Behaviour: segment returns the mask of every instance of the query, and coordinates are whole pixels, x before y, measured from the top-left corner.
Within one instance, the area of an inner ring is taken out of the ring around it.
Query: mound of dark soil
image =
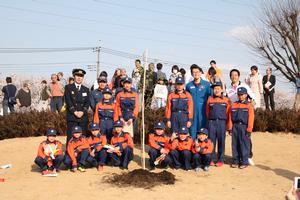
[[[175,184],[176,178],[175,180],[175,175],[165,170],[159,173],[150,172],[147,170],[139,169],[135,169],[135,170],[128,172],[120,174],[115,174],[109,175],[104,177],[104,182],[120,187],[134,187],[148,189],[152,188],[159,185],[170,185]]]

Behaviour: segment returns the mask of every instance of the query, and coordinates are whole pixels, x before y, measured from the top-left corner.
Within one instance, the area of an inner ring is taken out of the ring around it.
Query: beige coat
[[[258,73],[254,75],[249,74],[247,78],[245,80],[246,84],[249,85],[250,88],[254,94],[256,98],[254,99],[256,100],[255,104],[255,108],[260,108],[261,104],[261,94],[263,94],[263,89],[262,78],[260,74]]]

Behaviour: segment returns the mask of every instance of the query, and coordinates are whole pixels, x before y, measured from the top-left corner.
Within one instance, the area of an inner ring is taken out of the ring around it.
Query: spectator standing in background
[[[269,99],[270,101],[271,109],[274,110],[275,110],[274,94],[275,92],[276,77],[273,75],[272,74],[272,68],[268,67],[266,71],[266,75],[263,78],[262,83],[263,81],[264,94],[264,98],[266,110],[270,110],[269,103]]]
[[[49,103],[50,97],[47,90],[48,90],[47,81],[45,80],[44,79],[41,83],[40,99],[39,103],[40,109],[38,110],[45,110],[49,109]]]
[[[249,69],[251,69],[251,73],[249,75],[245,80],[246,84],[249,85],[250,88],[253,93],[254,93],[255,97],[255,104],[254,108],[260,108],[261,106],[261,96],[263,93],[263,89],[262,78],[258,71],[258,67],[254,65]]]
[[[157,80],[162,77],[163,79],[167,80],[167,78],[166,74],[162,71],[163,65],[161,63],[157,63],[156,67],[157,69],[156,76],[156,80]]]
[[[17,104],[18,107],[20,112],[28,112],[30,111],[31,101],[31,92],[29,88],[29,84],[28,83],[24,83],[23,86],[18,92],[16,96],[16,100]]]
[[[66,79],[62,76],[64,76],[63,72],[58,72],[57,77],[58,77],[58,81],[60,81],[60,82],[63,86],[64,88],[67,84],[67,82]]]
[[[132,72],[132,85],[135,90],[138,91],[142,88],[141,87],[142,82],[141,82],[144,71],[143,73],[143,69],[144,70],[142,66],[141,65],[141,61],[138,59],[136,59],[135,62],[135,67],[133,71]]]
[[[180,75],[179,67],[176,65],[175,64],[172,68],[172,74],[170,75],[169,82],[169,92],[171,92],[175,91],[175,82],[176,78]]]
[[[2,88],[2,92],[4,96],[3,101],[3,115],[7,115],[9,109],[10,113],[11,113],[15,111],[14,106],[15,102],[15,98],[14,98],[16,94],[17,89],[15,85],[12,84],[12,78],[10,77],[6,77],[6,81],[7,85]]]
[[[51,81],[53,81],[49,84],[49,88],[48,93],[51,98],[50,103],[50,107],[52,112],[60,112],[63,105],[64,99],[64,87],[60,81],[58,81],[58,77],[56,74],[52,74],[51,77]]]

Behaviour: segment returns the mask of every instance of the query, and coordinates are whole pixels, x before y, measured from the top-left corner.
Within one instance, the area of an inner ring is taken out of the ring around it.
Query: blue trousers
[[[130,147],[126,147],[124,150],[123,148],[122,155],[120,156],[115,153],[109,153],[108,156],[109,156],[111,160],[113,165],[115,166],[119,166],[124,168],[128,168],[129,163],[132,159],[133,161],[133,149]]]
[[[196,132],[202,128],[206,128],[207,124],[206,126],[206,104],[204,103],[200,103],[194,102],[194,113],[192,125],[190,128],[190,133],[193,139],[197,138],[196,137]]]
[[[50,103],[50,107],[52,112],[56,112],[56,111],[60,112],[63,105],[64,100],[63,98],[65,97],[61,96],[53,96],[55,97],[51,97]]]
[[[246,134],[247,125],[243,124],[233,124],[232,135],[232,152],[233,164],[237,164],[248,165],[248,161],[250,150],[250,139]]]
[[[101,149],[100,151],[95,153],[95,157],[92,158],[96,161],[97,165],[101,165],[101,166],[105,165],[107,157],[107,153],[106,149]]]
[[[202,165],[205,166],[209,166],[211,161],[211,156],[213,155],[209,154],[203,154],[197,153],[193,155],[193,160],[195,167],[201,167]]]
[[[113,126],[113,120],[111,119],[102,119],[104,120],[100,120],[100,132],[105,134],[107,139],[107,142],[110,143],[110,141],[113,135],[112,136]]]
[[[225,150],[225,146],[226,128],[226,120],[210,120],[208,122],[209,138],[209,140],[210,138],[214,145],[213,155],[212,153],[212,159],[213,161],[217,160],[223,162],[224,162]],[[216,146],[218,150],[218,154],[216,156]]]
[[[172,112],[171,117],[171,128],[173,133],[176,132],[174,133],[179,133],[180,128],[185,127],[186,127],[188,120],[188,114],[181,112]]]
[[[155,167],[154,163],[157,158],[161,155],[160,150],[154,149],[155,148],[150,148],[148,152],[149,158],[149,162],[151,167]],[[162,167],[166,167],[171,163],[171,159],[169,155],[166,155],[163,161],[162,160],[160,164]]]
[[[182,167],[186,170],[192,169],[191,168],[191,156],[192,158],[191,151],[189,150],[185,150],[181,151],[177,150],[172,150],[170,153],[170,155],[173,161],[174,167],[178,169],[178,168]]]
[[[90,154],[88,150],[89,149],[86,149],[82,150],[82,151],[78,153],[76,159],[79,166],[83,166],[86,167],[88,162],[90,164],[93,166],[96,166],[97,164],[93,158]],[[67,167],[78,167],[76,166],[72,166],[72,161],[69,155],[67,154],[65,154],[64,163]]]
[[[41,169],[42,170],[46,170],[48,169],[47,162],[48,164],[48,159],[45,159],[39,156],[37,156],[34,161]],[[59,169],[60,166],[63,161],[64,157],[63,155],[59,155],[54,157],[56,158],[53,160],[53,165],[54,169]]]

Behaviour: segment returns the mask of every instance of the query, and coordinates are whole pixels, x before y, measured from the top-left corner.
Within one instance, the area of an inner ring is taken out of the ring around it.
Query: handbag
[[[6,91],[8,96],[8,103],[13,105],[17,103],[16,101],[16,97],[10,97],[8,87],[6,87]]]

